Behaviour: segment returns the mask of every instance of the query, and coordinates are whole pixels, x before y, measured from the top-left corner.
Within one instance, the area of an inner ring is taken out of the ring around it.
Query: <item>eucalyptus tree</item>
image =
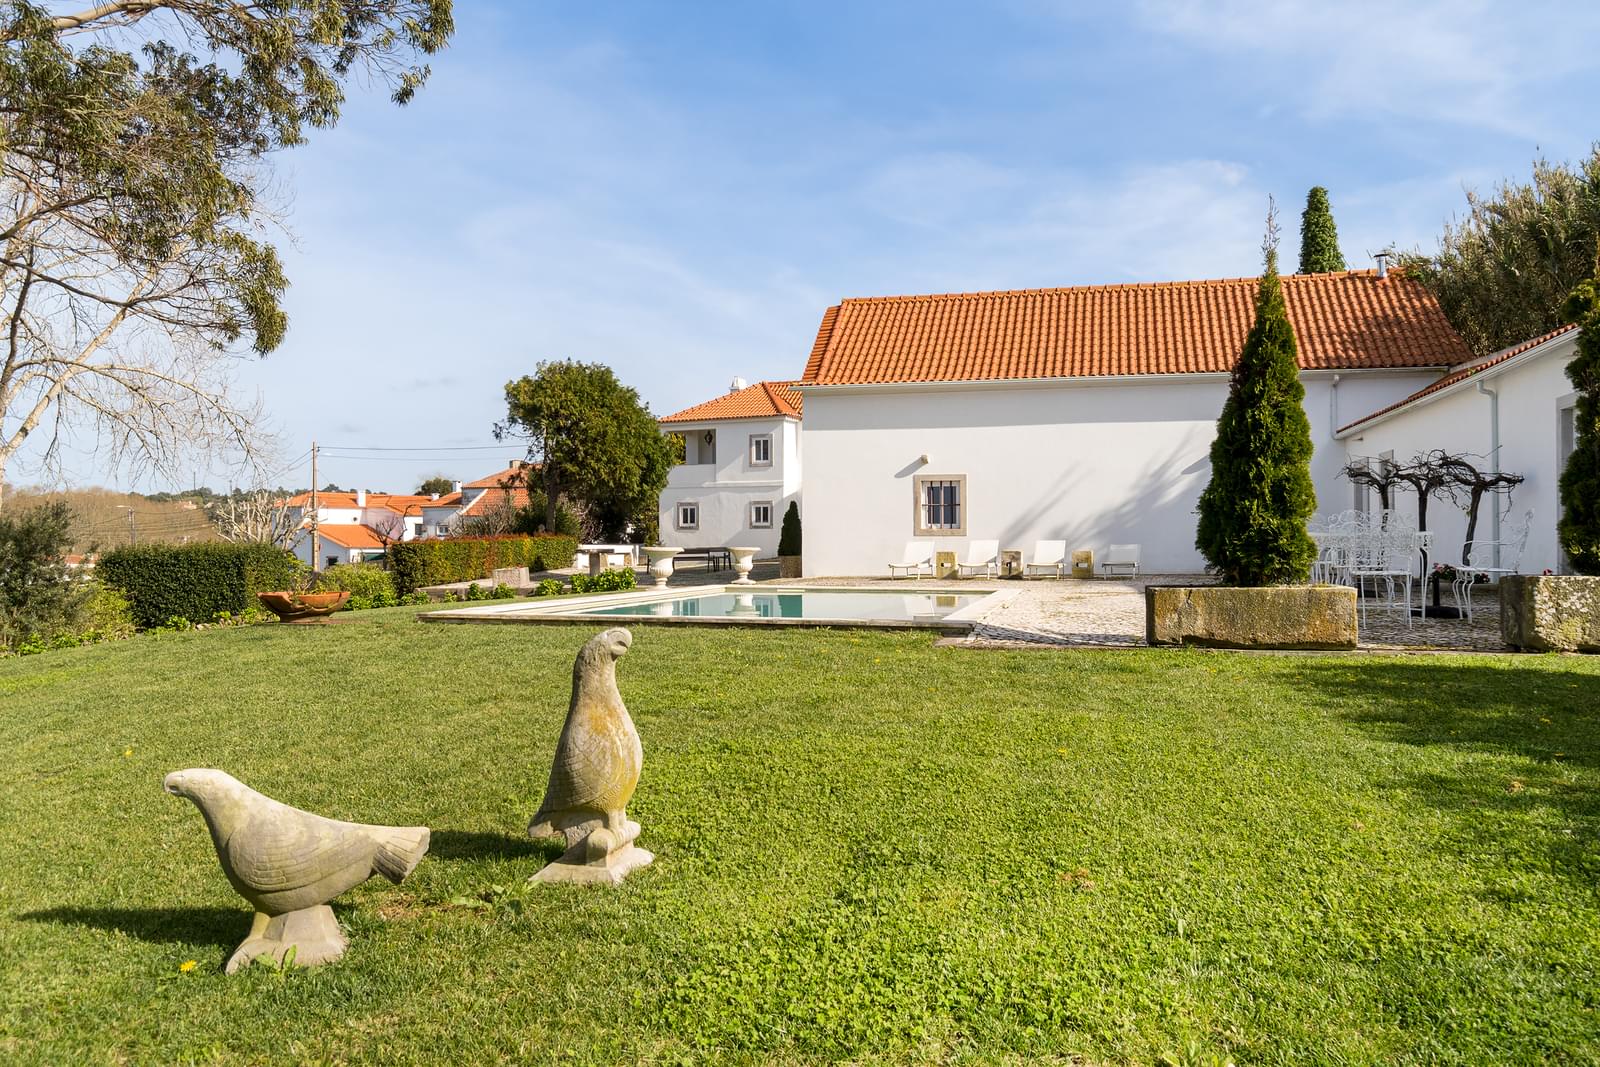
[[[288,323],[280,302],[288,282],[271,240],[270,156],[337,122],[352,76],[384,84],[398,104],[407,103],[429,75],[421,59],[444,48],[453,29],[451,0],[113,0],[72,10],[20,0],[0,4],[0,404],[0,476],[31,435],[45,431],[47,467],[70,436],[83,433],[114,461],[168,472],[179,457],[194,450],[233,449],[249,457],[260,440],[260,411],[232,390],[231,360],[249,351],[263,356],[281,344]]]

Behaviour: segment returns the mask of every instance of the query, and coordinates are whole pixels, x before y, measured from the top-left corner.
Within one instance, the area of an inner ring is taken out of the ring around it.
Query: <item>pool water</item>
[[[716,593],[602,607],[574,607],[584,615],[725,618],[763,618],[886,621],[937,620],[984,599],[987,593],[970,594],[875,592],[838,590],[807,590],[802,592],[748,593]]]

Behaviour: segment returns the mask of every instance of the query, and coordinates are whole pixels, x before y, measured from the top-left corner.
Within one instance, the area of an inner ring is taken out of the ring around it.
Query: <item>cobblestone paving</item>
[[[1020,594],[989,612],[962,643],[980,647],[1048,646],[1107,647],[1136,647],[1145,645],[1144,587],[1151,584],[1193,584],[1205,579],[1190,575],[1153,575],[1130,580],[1033,580],[1025,582],[974,579],[952,580],[805,579],[796,584],[819,586],[852,586],[865,588],[952,587],[958,584],[963,590],[1018,589]],[[1474,598],[1474,620],[1414,618],[1408,627],[1404,616],[1369,602],[1366,621],[1360,630],[1360,648],[1378,650],[1505,651],[1500,635],[1497,597],[1491,591]]]

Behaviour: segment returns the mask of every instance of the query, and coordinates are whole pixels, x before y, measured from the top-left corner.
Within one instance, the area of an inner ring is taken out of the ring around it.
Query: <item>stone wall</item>
[[[1150,645],[1198,645],[1229,648],[1354,649],[1358,641],[1355,590],[1337,586],[1293,586],[1260,588],[1152,586],[1146,588],[1147,640]]]
[[[1600,652],[1600,577],[1519,575],[1506,577],[1499,582],[1502,635],[1506,643],[1514,648],[1530,651],[1567,651]]]

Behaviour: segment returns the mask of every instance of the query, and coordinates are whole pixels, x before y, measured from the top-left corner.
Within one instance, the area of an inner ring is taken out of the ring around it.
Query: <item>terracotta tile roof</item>
[[[801,418],[802,400],[795,381],[763,381],[661,418],[661,423],[697,422],[726,419],[765,417],[780,417]]]
[[[1503,350],[1476,362],[1457,367],[1436,381],[1403,399],[1339,428],[1337,432],[1341,433],[1388,414],[1476,375],[1481,372],[1525,353],[1550,341],[1579,329],[1578,325],[1570,324]]]
[[[506,492],[503,488],[497,487],[481,493],[459,512],[462,517],[481,516],[489,512],[491,508],[499,506],[506,500]],[[510,489],[510,500],[512,507],[520,509],[529,503],[529,492],[526,487],[519,485]]]
[[[437,500],[427,499],[420,505],[424,508],[458,507],[463,494],[459,491],[455,491],[448,494],[441,494]]]
[[[420,514],[421,506],[433,503],[429,496],[423,495],[367,492],[364,508],[384,508],[401,515]],[[359,509],[356,493],[338,492],[318,492],[317,497],[318,507],[330,509]],[[311,494],[307,492],[294,495],[285,502],[288,506],[306,508],[310,506]]]
[[[510,480],[521,481],[526,472],[536,471],[539,465],[522,461],[515,461],[507,468],[470,482],[465,483],[464,488],[496,488],[501,486],[503,482]]]
[[[825,312],[801,384],[841,384],[1227,372],[1235,361],[1253,318],[1257,277],[1218,280],[858,299],[848,299]],[[1436,301],[1419,283],[1395,271],[1382,280],[1372,270],[1282,277],[1285,299],[1296,336],[1302,370],[1454,366],[1471,357],[1468,347],[1448,324]]]
[[[342,547],[357,549],[381,549],[385,547],[385,543],[371,527],[358,524],[321,524],[317,531],[320,537]]]

